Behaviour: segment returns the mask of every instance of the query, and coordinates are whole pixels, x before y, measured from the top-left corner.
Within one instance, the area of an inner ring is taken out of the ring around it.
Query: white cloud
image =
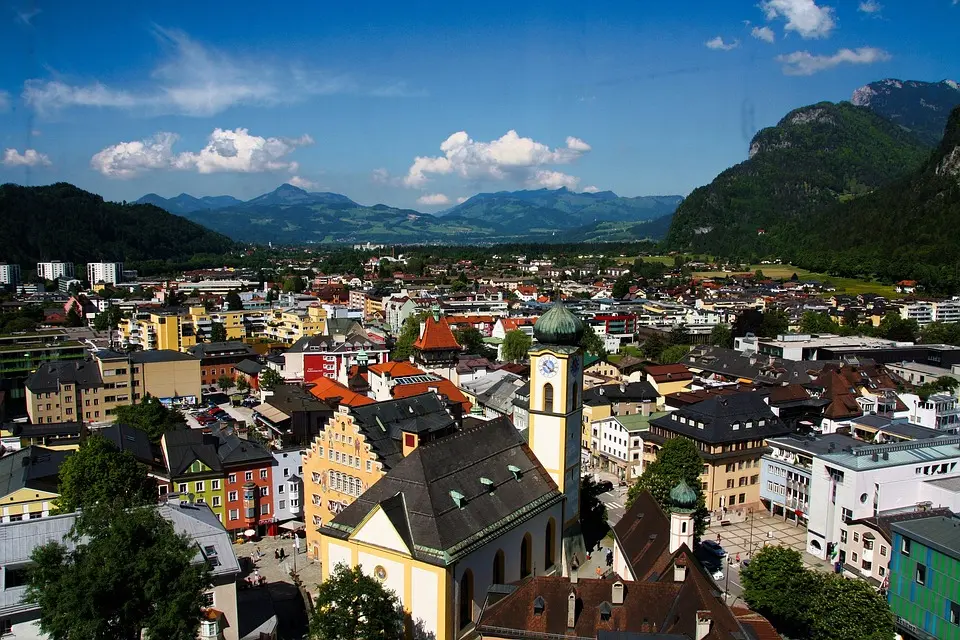
[[[456,198],[456,200],[457,204],[461,204],[465,202],[469,199],[469,197],[463,196]]]
[[[768,0],[761,3],[761,7],[767,19],[772,20],[779,18],[786,20],[785,31],[794,31],[806,39],[828,37],[836,25],[833,8],[824,6],[818,6],[814,0]]]
[[[859,3],[858,10],[861,12],[869,14],[879,14],[882,10],[883,6],[876,0],[865,0]]]
[[[292,185],[306,190],[315,189],[318,187],[318,183],[302,177],[300,176],[294,176],[287,182]]]
[[[571,136],[566,139],[566,146],[552,149],[547,145],[526,137],[520,137],[515,130],[510,130],[500,138],[489,142],[478,142],[471,139],[465,131],[459,131],[449,136],[440,146],[443,155],[433,157],[417,156],[402,181],[407,187],[418,188],[428,182],[431,174],[440,175],[456,174],[466,179],[490,179],[501,180],[509,178],[518,181],[533,181],[539,184],[536,178],[537,169],[545,165],[569,164],[591,150],[590,145],[580,139]]]
[[[579,182],[579,178],[557,171],[538,169],[534,173],[527,181],[528,185],[550,189],[557,189],[564,187],[572,190],[576,188]]]
[[[729,51],[738,48],[740,43],[739,40],[734,40],[729,43],[725,42],[721,36],[717,36],[705,42],[705,46],[710,49],[715,50]]]
[[[189,170],[204,174],[220,172],[248,173],[274,171],[297,171],[298,163],[283,159],[298,147],[312,144],[313,140],[308,134],[296,139],[284,138],[265,138],[249,134],[248,129],[225,130],[217,128],[211,133],[205,146],[198,152],[173,153],[173,146],[180,136],[173,133],[161,132],[151,138],[140,141],[123,142],[103,149],[91,158],[91,166],[107,177],[126,178],[151,170]]]
[[[376,168],[372,173],[371,179],[374,183],[379,184],[390,184],[391,178],[387,169],[383,168]]]
[[[784,74],[789,75],[806,76],[844,64],[869,64],[886,61],[891,58],[890,54],[881,49],[873,47],[861,47],[853,50],[845,48],[838,50],[834,55],[814,55],[807,51],[798,51],[790,54],[778,56],[776,60],[782,64]]]
[[[586,193],[596,193],[600,191],[598,187],[591,185],[583,188],[582,191]]]
[[[49,166],[52,164],[47,155],[40,153],[33,149],[25,149],[22,155],[15,148],[7,148],[4,152],[2,162],[4,166],[11,167],[18,167],[23,166],[28,167]]]
[[[762,27],[753,27],[751,31],[751,36],[755,38],[769,43],[773,43],[775,39],[775,35],[772,29],[766,25]]]
[[[155,28],[155,34],[168,56],[148,74],[150,82],[143,86],[132,88],[115,88],[101,82],[74,83],[61,79],[30,79],[25,82],[22,96],[26,102],[40,114],[49,114],[68,107],[92,107],[139,110],[154,114],[179,114],[193,116],[210,116],[239,105],[267,106],[297,101],[311,95],[323,95],[355,91],[359,89],[350,77],[306,70],[291,63],[241,57],[202,45],[180,31]]]
[[[435,193],[433,194],[424,194],[417,199],[417,204],[428,206],[433,206],[446,205],[450,203],[450,199],[445,194],[439,193]]]

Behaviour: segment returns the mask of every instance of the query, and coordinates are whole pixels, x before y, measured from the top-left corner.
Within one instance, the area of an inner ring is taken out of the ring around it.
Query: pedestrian
[[[599,566],[597,566],[595,571],[597,578],[603,577],[602,576],[602,572],[603,574],[602,568]]]
[[[275,558],[278,562],[281,558],[280,557],[280,553],[279,549],[275,549],[274,554],[275,554]]]
[[[300,538],[296,535],[294,535],[294,549],[296,554],[299,554],[300,548]]]
[[[285,552],[283,548],[280,548],[279,551],[279,558],[281,561],[284,560],[285,556]]]
[[[719,532],[716,537],[716,541],[718,545],[719,544],[721,543],[721,535]]]

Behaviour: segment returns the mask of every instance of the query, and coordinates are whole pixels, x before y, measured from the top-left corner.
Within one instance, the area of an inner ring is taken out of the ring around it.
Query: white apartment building
[[[0,266],[0,285],[15,285],[21,282],[21,270],[19,264],[2,263]]]
[[[921,326],[935,322],[953,323],[960,322],[960,300],[955,299],[940,301],[920,301],[903,304],[900,308],[900,314],[902,318],[915,320]]]
[[[920,507],[946,507],[956,511],[960,505],[960,492],[944,491],[942,485],[930,481],[960,476],[960,436],[945,436],[940,438],[845,448],[814,456],[811,472],[807,538],[807,551],[822,559],[827,559],[828,547],[837,548],[851,521],[890,512],[912,511]]]
[[[960,408],[957,397],[948,393],[938,393],[929,396],[925,401],[915,394],[902,394],[901,399],[909,409],[908,419],[910,423],[932,429],[953,432],[960,428]]]
[[[100,262],[98,263],[87,263],[87,278],[91,286],[99,283],[112,284],[116,284],[123,281],[123,262]]]
[[[73,262],[64,262],[56,260],[54,261],[37,263],[37,276],[45,280],[54,280],[59,278],[72,279],[75,275],[75,268]]]

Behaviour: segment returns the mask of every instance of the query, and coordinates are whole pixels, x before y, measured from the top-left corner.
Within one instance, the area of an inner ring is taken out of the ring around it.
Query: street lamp
[[[753,539],[754,513],[752,507],[748,507],[748,514],[750,518],[750,534],[749,543],[747,551],[749,557],[752,557],[753,543]]]

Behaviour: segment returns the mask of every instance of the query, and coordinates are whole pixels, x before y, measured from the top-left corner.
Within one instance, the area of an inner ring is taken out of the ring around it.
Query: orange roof
[[[522,326],[533,325],[536,321],[538,317],[501,318],[500,321],[505,331],[515,330]]]
[[[405,361],[390,361],[385,363],[373,365],[368,367],[368,371],[375,373],[382,376],[386,373],[393,377],[399,377],[415,375],[423,375],[425,372]]]
[[[352,391],[334,380],[325,377],[321,377],[313,381],[314,386],[309,389],[310,393],[320,400],[334,407],[341,405],[346,405],[352,407],[361,406],[374,403],[374,400],[368,397]]]
[[[438,394],[445,396],[452,402],[461,404],[465,413],[470,411],[472,404],[468,401],[466,397],[451,381],[445,379],[433,380],[435,381],[413,383],[409,384],[398,384],[391,389],[391,393],[394,398],[405,398],[423,394],[435,389]]]
[[[458,350],[462,347],[455,338],[446,318],[442,317],[436,321],[432,315],[428,315],[426,319],[423,334],[414,344],[414,348],[422,351],[439,350]]]

